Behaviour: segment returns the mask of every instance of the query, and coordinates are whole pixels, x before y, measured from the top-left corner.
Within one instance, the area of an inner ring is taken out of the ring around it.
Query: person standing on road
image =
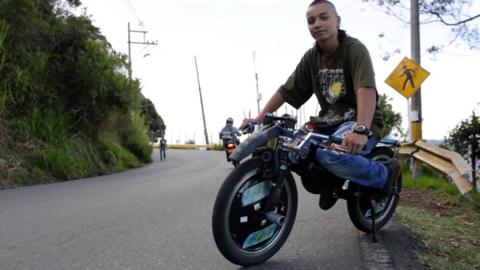
[[[164,139],[163,136],[160,140],[160,160],[162,160],[166,159],[166,155],[167,143],[166,139]]]

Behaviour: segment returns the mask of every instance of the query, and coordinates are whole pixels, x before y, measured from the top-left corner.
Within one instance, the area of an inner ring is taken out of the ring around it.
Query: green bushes
[[[123,143],[128,150],[132,153],[142,162],[147,163],[152,161],[151,156],[153,149],[149,143],[149,138],[147,134],[147,128],[144,122],[144,120],[139,114],[135,114],[133,123],[127,125],[126,130],[121,130]]]
[[[128,79],[126,56],[114,51],[87,16],[76,16],[62,6],[65,1],[42,1],[20,0],[1,0],[0,8],[0,120],[12,135],[9,141],[1,142],[2,159],[9,168],[16,167],[7,173],[0,173],[0,186],[29,184],[91,176],[140,166],[151,161],[152,149],[147,135],[152,127],[164,134],[165,125],[151,103],[142,96],[139,81]],[[66,1],[70,7],[78,7],[79,1]],[[28,143],[29,147],[17,147]]]
[[[225,148],[222,142],[221,142],[217,144],[214,144],[212,148],[211,149],[211,150],[220,151],[225,151]]]
[[[110,133],[104,131],[99,134],[100,149],[102,154],[101,157],[107,168],[109,168],[109,172],[124,170],[129,168],[138,167],[140,163],[131,152],[130,152],[120,144],[120,140],[116,134]]]
[[[32,157],[32,164],[34,168],[42,170],[49,174],[56,179],[68,180],[88,175],[88,169],[90,165],[84,157],[78,155],[77,148],[82,147],[73,140],[69,140],[64,142],[56,144],[41,144]]]
[[[416,179],[413,179],[411,174],[409,171],[408,164],[404,164],[403,171],[403,186],[411,188],[418,188],[428,190],[434,190],[452,195],[460,195],[459,191],[455,184],[449,181],[446,176],[439,172],[431,168],[426,165],[423,166],[422,176]]]
[[[152,149],[149,144],[145,125],[138,113],[133,120],[127,115],[114,112],[103,125],[96,138],[89,138],[85,136],[71,136],[66,131],[71,130],[71,125],[65,115],[59,112],[33,110],[32,114],[16,122],[16,131],[24,137],[35,137],[34,149],[29,156],[30,173],[20,178],[35,177],[40,182],[50,181],[54,179],[66,180],[120,171],[141,166],[144,163],[151,162]]]

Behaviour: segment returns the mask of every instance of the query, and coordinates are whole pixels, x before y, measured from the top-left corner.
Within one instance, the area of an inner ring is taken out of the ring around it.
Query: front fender
[[[229,158],[237,162],[239,162],[249,155],[253,154],[258,147],[265,144],[269,140],[279,135],[282,129],[274,124],[273,126],[258,130],[253,133],[245,140],[240,144],[237,147]]]

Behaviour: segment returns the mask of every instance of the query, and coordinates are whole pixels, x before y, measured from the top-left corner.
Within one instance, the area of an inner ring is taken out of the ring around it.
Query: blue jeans
[[[359,185],[371,188],[381,189],[385,184],[388,177],[388,170],[384,164],[368,159],[361,155],[355,155],[347,153],[341,153],[328,149],[318,149],[316,153],[317,162],[324,168],[333,174],[341,178],[349,180]],[[339,127],[334,133],[336,135],[340,135],[346,131],[352,130],[355,124],[354,122],[346,122]],[[365,152],[370,152],[375,145],[375,140],[372,135],[367,144],[367,148]],[[319,129],[319,132],[324,134],[329,132],[324,129]]]
[[[166,147],[160,147],[160,160],[165,159],[166,159]]]

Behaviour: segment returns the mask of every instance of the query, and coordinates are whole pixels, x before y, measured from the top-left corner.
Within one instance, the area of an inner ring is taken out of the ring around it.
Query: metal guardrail
[[[215,145],[206,144],[202,145],[194,144],[168,144],[168,148],[173,149],[185,149],[204,150],[209,150],[213,149]]]
[[[414,143],[401,145],[399,153],[401,155],[407,155],[419,160],[426,164],[443,173],[457,186],[462,195],[464,195],[473,189],[473,184],[467,180],[472,171],[471,167],[469,165],[458,153],[441,148],[427,143],[421,140],[419,140]]]
[[[215,145],[209,144],[197,145],[199,144],[167,144],[167,149],[176,149],[195,150],[211,150],[215,148]],[[152,144],[153,147],[157,148],[160,146],[157,144]]]

